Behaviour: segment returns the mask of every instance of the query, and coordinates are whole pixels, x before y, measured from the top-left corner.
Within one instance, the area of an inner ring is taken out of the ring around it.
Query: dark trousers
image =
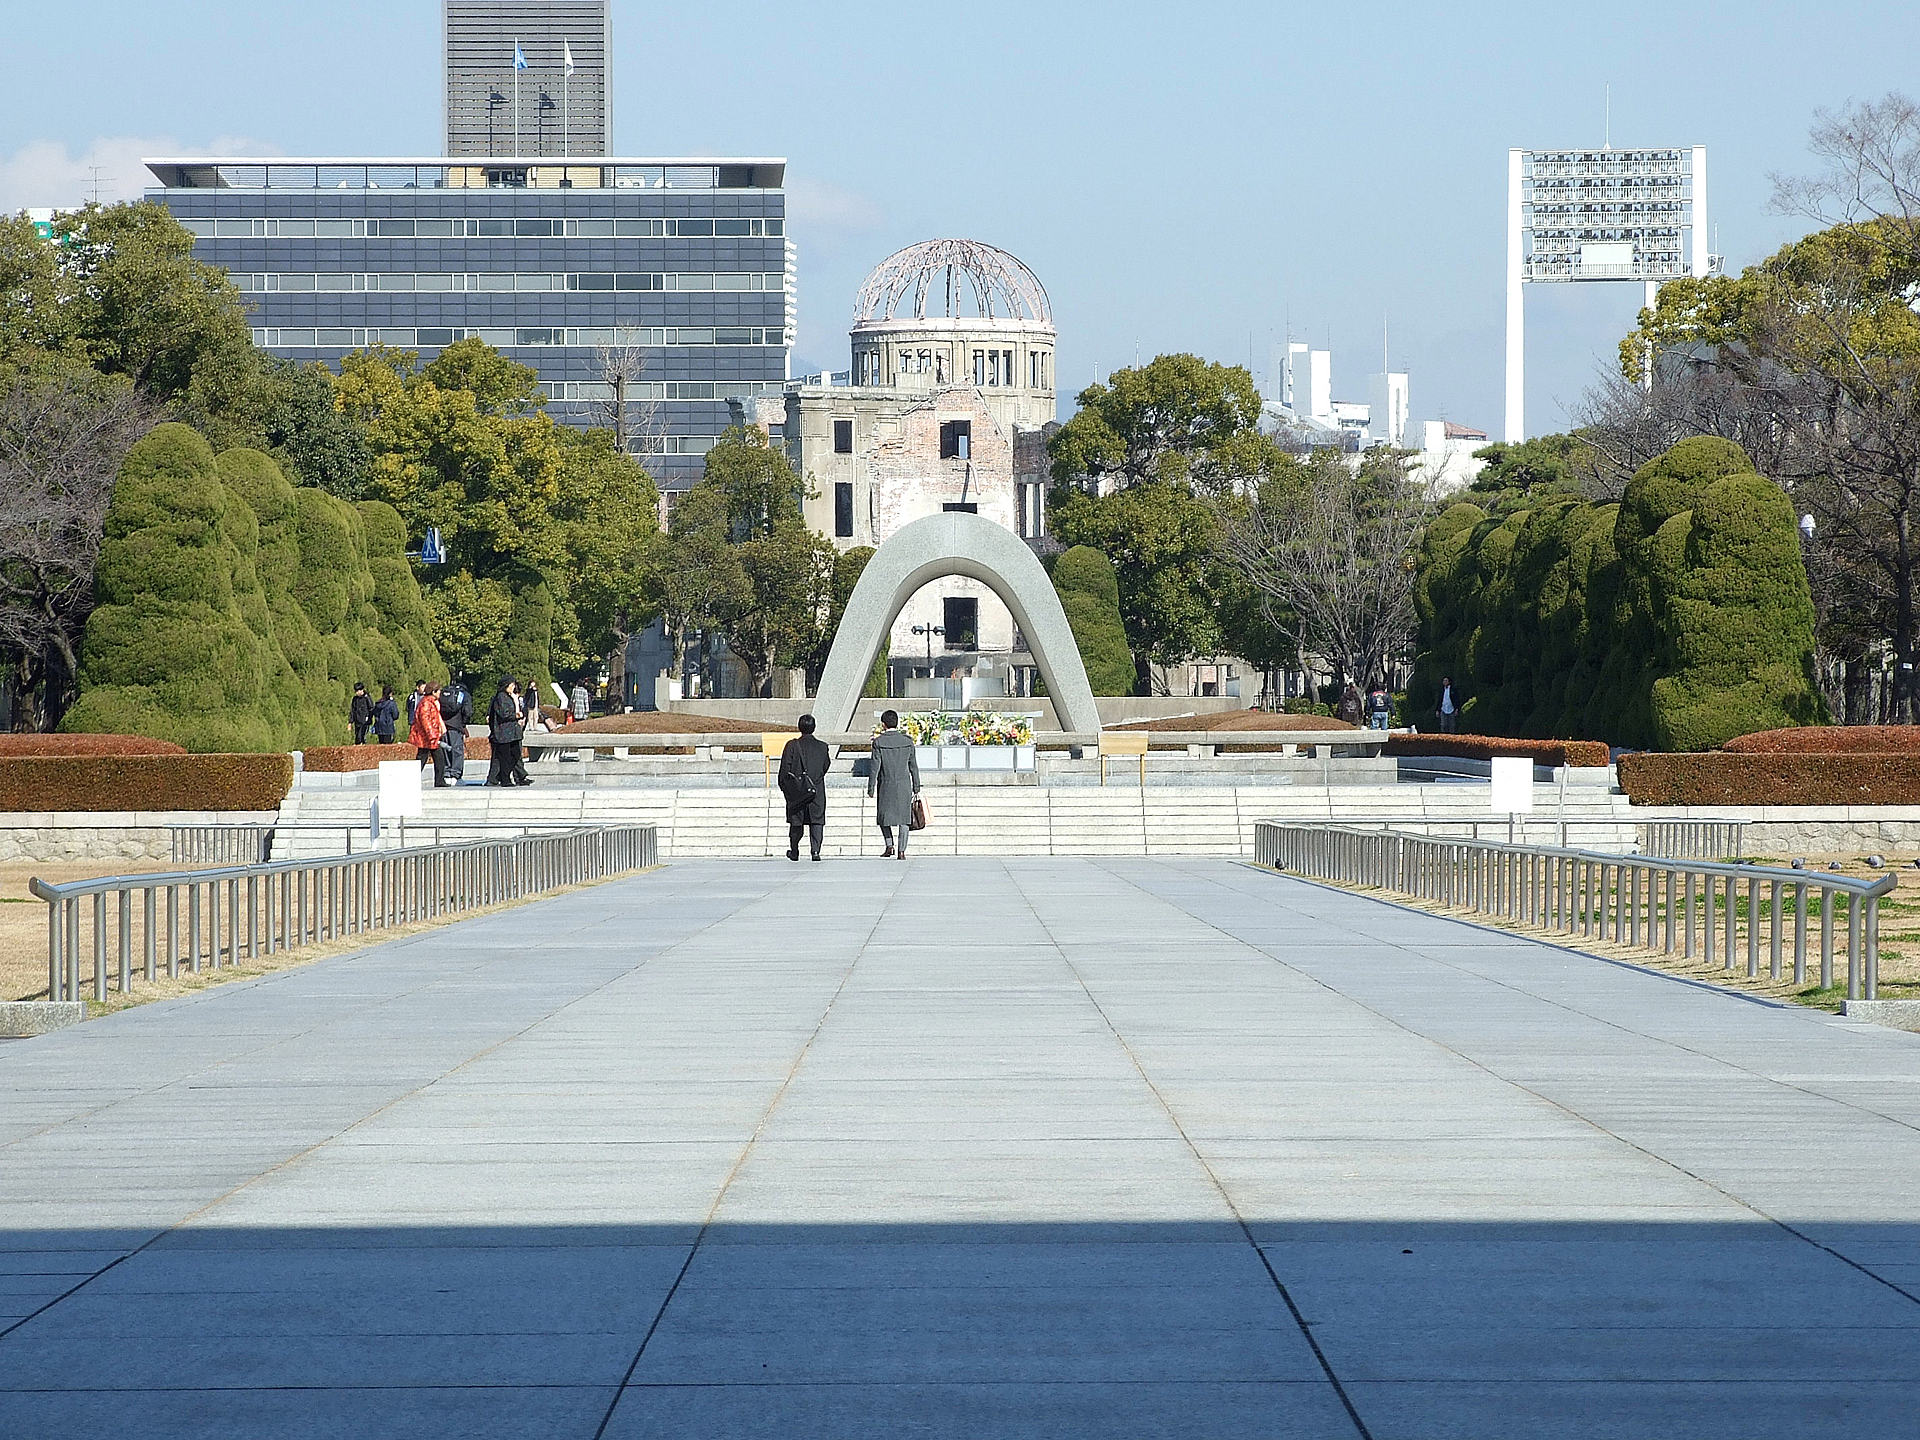
[[[1457,714],[1440,713],[1438,717],[1438,728],[1441,733],[1457,733]]]
[[[822,851],[824,823],[789,823],[789,849],[797,849],[803,832],[810,832],[810,854],[819,855]]]
[[[450,779],[457,781],[463,778],[465,753],[466,732],[449,729],[445,734],[443,743],[446,760],[446,770]]]
[[[366,744],[370,722],[354,722],[353,727],[354,738],[353,742],[356,746]]]
[[[437,788],[446,786],[446,774],[445,753],[443,749],[437,746],[430,748],[418,748],[417,756],[423,766],[430,762],[434,771],[434,783]]]
[[[521,755],[521,742],[504,740],[492,740],[492,752],[493,758],[488,783],[495,785],[514,785],[524,778],[524,765]]]

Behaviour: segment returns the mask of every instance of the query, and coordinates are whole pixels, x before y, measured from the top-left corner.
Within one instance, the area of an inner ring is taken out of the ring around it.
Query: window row
[[[402,190],[407,189],[466,189],[492,187],[642,189],[719,189],[772,188],[758,166],[737,164],[703,165],[599,165],[557,159],[554,163],[535,165],[414,165],[372,162],[355,164],[241,163],[171,166],[163,182],[173,188]]]
[[[972,352],[972,384],[985,388],[1018,386],[1021,382],[1017,351],[1009,349],[977,349]],[[915,349],[897,348],[894,359],[897,376],[930,375],[936,385],[948,384],[948,354],[945,346]],[[872,350],[857,353],[854,360],[854,385],[883,386],[893,382],[885,372],[884,352]],[[1051,388],[1051,353],[1041,350],[1028,350],[1024,385],[1037,390]]]
[[[430,238],[515,237],[600,238],[615,237],[665,238],[783,236],[783,220],[755,218],[696,219],[306,219],[284,218],[218,219],[178,218],[180,225],[198,238]]]
[[[703,401],[766,397],[782,394],[790,382],[783,380],[766,381],[674,382],[628,382],[625,387],[628,403],[674,400]],[[612,382],[596,381],[572,382],[542,382],[540,388],[550,400],[570,402],[611,402],[615,397]]]
[[[785,330],[753,327],[584,327],[438,328],[430,327],[273,327],[253,329],[254,344],[267,349],[308,348],[361,348],[375,344],[401,348],[441,348],[464,338],[478,338],[495,347],[619,345],[637,347],[700,346],[785,346]]]
[[[787,286],[785,273],[605,273],[334,273],[294,274],[233,272],[229,278],[244,293],[345,292],[533,292],[588,291],[783,292]]]

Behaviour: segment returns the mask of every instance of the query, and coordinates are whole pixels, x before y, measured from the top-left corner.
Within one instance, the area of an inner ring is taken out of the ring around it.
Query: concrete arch
[[[909,523],[883,543],[865,567],[842,617],[816,697],[814,711],[823,732],[845,732],[850,728],[867,678],[896,616],[915,592],[928,583],[953,574],[986,583],[1009,608],[1043,676],[1063,730],[1090,734],[1100,729],[1099,715],[1080,654],[1057,594],[1042,565],[1024,541],[999,524],[965,512],[941,512]]]

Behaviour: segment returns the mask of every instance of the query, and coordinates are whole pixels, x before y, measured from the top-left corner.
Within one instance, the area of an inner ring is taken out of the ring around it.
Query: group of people
[[[1377,683],[1368,691],[1364,699],[1356,685],[1349,681],[1334,711],[1335,719],[1358,727],[1364,722],[1370,729],[1385,730],[1391,729],[1392,697],[1383,684]],[[1437,728],[1440,733],[1453,733],[1457,731],[1460,702],[1450,677],[1442,677],[1436,710],[1438,723]]]
[[[447,788],[463,779],[467,735],[473,719],[473,696],[457,675],[444,686],[431,680],[417,681],[406,702],[407,736],[423,768],[433,767],[435,788]],[[548,729],[532,683],[523,694],[515,677],[506,676],[486,709],[492,758],[487,785],[526,786],[532,783],[526,772],[524,742],[527,732]],[[367,744],[370,731],[378,744],[394,744],[401,711],[391,686],[382,686],[379,701],[372,699],[365,684],[356,684],[348,712],[356,746]],[[584,687],[577,684],[568,705],[574,719],[586,719],[591,702]]]
[[[914,827],[914,809],[922,788],[913,741],[898,729],[898,713],[890,709],[881,714],[882,730],[872,740],[867,793],[875,802],[875,819],[884,839],[884,858],[906,859],[909,835]],[[785,802],[789,829],[788,860],[798,862],[803,833],[810,841],[811,860],[821,861],[826,812],[825,779],[832,759],[828,745],[816,737],[816,718],[810,714],[799,717],[800,735],[784,746],[777,778]]]

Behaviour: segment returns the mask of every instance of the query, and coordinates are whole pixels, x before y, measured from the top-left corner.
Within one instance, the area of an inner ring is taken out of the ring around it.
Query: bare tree
[[[1773,207],[1781,213],[1799,215],[1826,226],[1875,219],[1893,220],[1911,236],[1920,235],[1920,105],[1895,91],[1880,100],[1859,104],[1844,112],[1818,111],[1809,138],[1809,149],[1825,163],[1821,172],[1811,176],[1769,175],[1774,186]]]
[[[0,395],[0,650],[8,657],[13,689],[20,703],[15,725],[30,729],[52,728],[74,699],[80,634],[93,607],[94,577],[102,543],[104,519],[117,474],[128,449],[153,424],[153,411],[129,384],[74,369],[46,374],[15,374]]]
[[[645,382],[646,356],[640,346],[603,343],[595,347],[595,371],[608,393],[593,402],[593,413],[600,427],[613,430],[621,453],[645,453],[644,441],[663,432],[663,405],[653,392],[656,387]]]
[[[1263,481],[1249,502],[1220,506],[1223,553],[1262,598],[1269,618],[1290,615],[1300,650],[1328,660],[1338,678],[1385,681],[1407,649],[1414,628],[1414,551],[1431,509],[1420,486],[1408,476],[1405,456],[1395,451],[1372,451],[1354,469],[1340,456],[1323,450]]]

